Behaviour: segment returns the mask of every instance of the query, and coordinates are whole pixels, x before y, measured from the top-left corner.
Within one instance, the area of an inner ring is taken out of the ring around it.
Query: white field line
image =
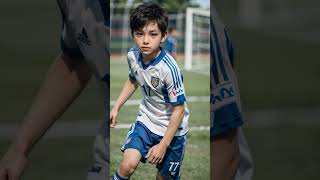
[[[210,76],[210,68],[209,70],[210,64],[196,64],[194,65],[193,65],[191,70],[187,70],[183,69],[183,70],[194,73],[203,75],[208,76]]]
[[[95,136],[96,133],[100,126],[102,121],[96,120],[82,120],[84,121],[68,122],[58,122],[46,133],[45,138],[54,138],[75,137],[86,137]],[[17,130],[19,124],[15,123],[16,124],[2,124],[0,127],[0,139],[11,139]],[[189,131],[209,131],[209,126],[191,126],[190,128],[189,126]],[[129,129],[131,126],[131,124],[118,124],[115,129]]]
[[[205,71],[201,71],[190,69],[192,70],[188,70],[188,72],[191,72],[197,74],[208,76],[210,76],[210,73],[209,73]]]
[[[209,131],[210,127],[208,126],[191,126],[193,127],[189,127],[189,131]],[[129,129],[131,126],[131,124],[118,124],[115,129]]]
[[[57,122],[48,132],[45,136],[46,138],[69,137],[82,137],[93,136],[95,135],[98,128],[102,121],[94,120],[83,120],[74,122],[76,121]],[[10,123],[11,124],[0,124],[0,138],[9,138],[13,136],[18,126],[18,124],[14,124]],[[187,97],[187,101],[190,102],[209,102],[209,96],[189,96],[191,97]],[[209,125],[208,127],[204,126],[196,126],[194,127],[190,127],[190,131],[196,131],[209,130]],[[135,99],[132,100],[128,100],[125,105],[133,106],[134,105],[139,105],[141,100]],[[119,124],[117,128],[127,129],[130,128],[130,124]],[[115,101],[110,101],[111,105],[115,105]]]
[[[320,108],[311,108],[307,109],[302,109],[274,110],[259,110],[247,112],[244,113],[245,125],[248,128],[257,128],[290,127],[320,127]],[[95,136],[96,133],[102,122],[101,120],[83,120],[81,121],[57,122],[49,131],[45,136],[47,138],[78,137],[86,137]],[[0,123],[0,139],[7,139],[12,138],[16,131],[19,124],[21,123]],[[209,131],[209,126],[190,126],[189,129],[191,131]],[[119,129],[129,129],[132,124],[118,124],[117,127]]]
[[[188,96],[187,98],[187,102],[209,102],[210,98],[209,100],[209,96]],[[132,99],[134,100],[129,100],[124,104],[128,106],[139,105],[141,100],[139,99]],[[113,100],[110,103],[111,106],[115,105],[115,102],[117,101]]]

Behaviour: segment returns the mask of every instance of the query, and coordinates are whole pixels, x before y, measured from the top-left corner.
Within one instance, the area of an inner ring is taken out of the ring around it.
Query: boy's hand
[[[9,150],[0,162],[0,180],[19,180],[21,176],[22,175],[27,163],[27,158],[24,154],[17,151]]]
[[[149,163],[154,164],[161,163],[164,157],[166,152],[167,146],[166,146],[161,143],[158,144],[150,148],[146,157],[148,159]]]
[[[117,111],[114,107],[110,113],[110,127],[113,128],[116,126],[117,122],[118,109]]]

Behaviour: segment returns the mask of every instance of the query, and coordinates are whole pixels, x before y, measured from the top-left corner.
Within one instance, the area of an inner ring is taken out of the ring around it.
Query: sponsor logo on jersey
[[[228,85],[220,87],[214,90],[214,91],[211,95],[210,100],[212,103],[213,104],[217,103],[222,102],[226,99],[228,99],[235,96],[233,88],[230,83],[229,85],[228,83]]]
[[[158,87],[160,81],[159,78],[155,77],[151,77],[151,83],[154,88]]]
[[[172,92],[172,93],[175,98],[177,94],[175,88]]]
[[[179,89],[175,89],[172,91],[172,95],[175,97],[176,97],[184,93],[184,92],[183,88],[177,88]]]
[[[87,33],[85,29],[86,28],[82,28],[82,29],[81,33],[78,33],[76,38],[77,38],[78,41],[88,46],[90,46],[92,44],[88,37]]]

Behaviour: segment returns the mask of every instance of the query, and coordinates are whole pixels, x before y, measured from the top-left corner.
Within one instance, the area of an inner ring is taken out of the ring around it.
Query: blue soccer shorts
[[[181,136],[175,136],[171,142],[170,146],[168,147],[165,155],[163,161],[156,166],[160,175],[164,177],[169,178],[176,180],[180,180],[180,169],[184,154],[187,142],[186,135]],[[145,158],[150,148],[157,144],[161,141],[162,137],[153,133],[141,122],[138,121],[133,124],[131,128],[128,132],[126,140],[121,149],[123,152],[127,149],[132,148],[137,150],[141,153],[142,157],[141,162],[145,163],[147,159]]]
[[[217,136],[222,135],[232,129],[234,129],[241,126],[243,123],[241,112],[240,112],[236,103],[232,103],[230,104],[225,106],[218,109],[214,111],[211,111],[210,120],[211,120],[210,127],[210,134],[213,138]]]

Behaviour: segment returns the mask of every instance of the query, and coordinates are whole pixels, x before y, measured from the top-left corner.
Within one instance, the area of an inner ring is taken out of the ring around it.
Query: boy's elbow
[[[182,105],[178,105],[174,107],[174,110],[179,117],[182,118],[183,118],[185,111],[184,104],[180,104]]]
[[[185,111],[184,107],[180,110],[180,114],[182,118],[183,117],[185,113]]]
[[[184,116],[184,112],[185,114],[184,109],[180,111],[179,112],[179,119],[182,120]]]

